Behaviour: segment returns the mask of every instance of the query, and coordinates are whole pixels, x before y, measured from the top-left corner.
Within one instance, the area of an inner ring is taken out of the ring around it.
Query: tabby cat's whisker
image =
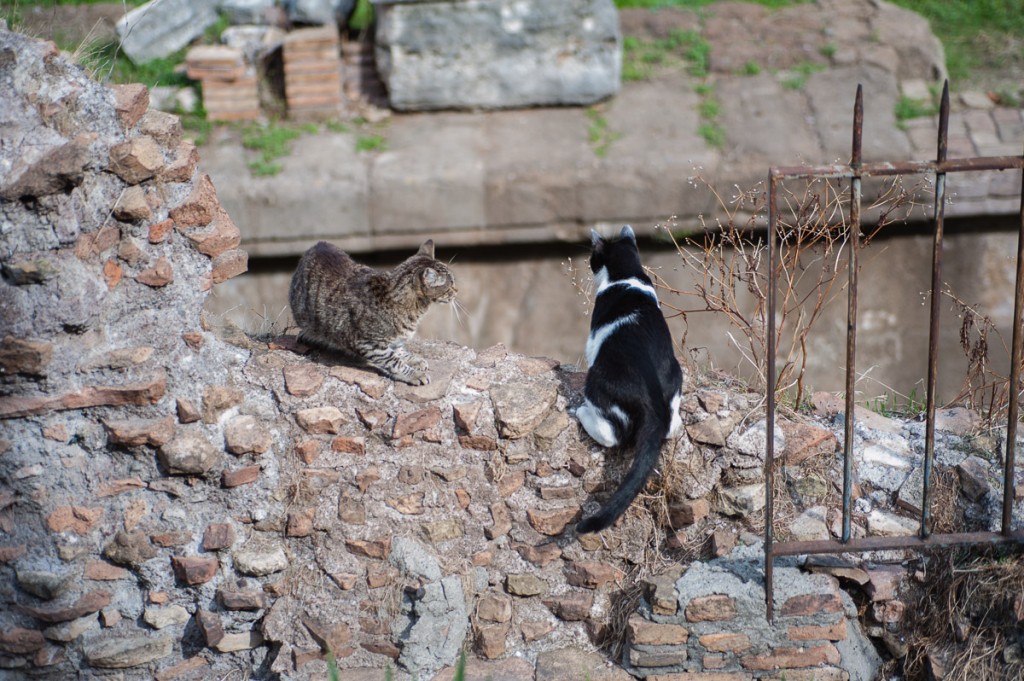
[[[463,312],[469,318],[469,314],[466,309],[458,300],[453,298],[451,302],[452,303],[451,308],[458,323],[461,328],[466,328],[462,318]]]

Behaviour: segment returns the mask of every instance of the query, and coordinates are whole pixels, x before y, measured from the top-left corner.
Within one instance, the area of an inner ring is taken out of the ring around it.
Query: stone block
[[[122,669],[136,667],[167,657],[172,654],[176,637],[170,634],[154,637],[119,633],[117,636],[98,640],[94,639],[83,647],[83,653],[90,666],[106,669]]]
[[[735,599],[727,595],[721,594],[713,594],[705,596],[699,596],[692,599],[685,608],[685,614],[687,622],[729,621],[733,619],[737,614]]]
[[[547,510],[527,509],[527,519],[531,526],[540,533],[549,536],[556,536],[562,534],[567,526],[579,513],[578,507]]]
[[[172,567],[178,580],[190,586],[194,586],[205,583],[213,579],[219,566],[218,559],[202,556],[172,556],[171,561]]]
[[[145,445],[160,447],[168,443],[174,437],[175,427],[173,417],[169,416],[162,419],[151,420],[147,419],[105,420],[103,424],[108,434],[109,441],[113,444],[135,447]]]
[[[779,614],[784,617],[801,617],[822,614],[837,613],[842,611],[842,604],[838,594],[834,593],[808,594],[791,597],[781,604]]]
[[[612,0],[578,0],[562,3],[528,0],[509,6],[497,0],[484,0],[475,3],[449,2],[399,3],[384,2],[377,4],[377,67],[389,93],[391,106],[399,110],[420,110],[458,108],[501,108],[552,105],[589,104],[606,98],[618,91],[621,66],[617,15]]]
[[[328,406],[326,407],[317,407],[299,410],[295,415],[296,423],[307,432],[313,434],[337,434],[345,420],[340,410],[335,407]]]
[[[130,59],[137,64],[171,55],[187,45],[218,20],[217,4],[192,0],[153,0],[127,13],[118,21],[116,28],[121,40],[121,48]]]
[[[814,646],[794,648],[788,647],[780,647],[764,654],[743,656],[740,661],[743,668],[751,670],[762,671],[778,669],[788,669],[828,664],[836,665],[842,661],[839,652],[833,644],[828,643]]]
[[[136,281],[152,288],[161,288],[168,285],[174,281],[173,272],[173,268],[169,260],[164,257],[159,257],[152,266],[142,271],[135,277]]]
[[[515,596],[526,597],[540,595],[544,593],[548,590],[548,584],[542,579],[531,574],[507,574],[505,582],[507,592]]]
[[[292,23],[318,25],[341,23],[345,19],[355,6],[355,0],[295,0],[286,4],[288,18]],[[244,0],[249,5],[262,3],[270,5],[275,4],[267,0]],[[242,0],[231,0],[235,5],[242,4]]]
[[[682,665],[688,660],[688,654],[685,648],[674,649],[660,648],[653,650],[646,650],[631,648],[629,652],[629,662],[633,667],[646,668],[669,667],[677,667]]]
[[[16,338],[8,335],[4,337],[3,341],[0,345],[0,375],[21,374],[39,376],[44,376],[46,367],[52,359],[53,347],[50,342]]]
[[[632,615],[628,621],[628,629],[631,642],[636,645],[686,645],[690,631],[686,627],[674,624],[661,624],[649,621],[638,615]]]
[[[252,465],[237,469],[229,470],[223,470],[221,478],[221,483],[224,488],[233,488],[253,483],[258,479],[261,469],[259,465]]]
[[[396,440],[405,436],[421,432],[437,426],[441,421],[441,413],[438,407],[434,406],[423,409],[401,414],[396,417],[391,437]]]
[[[156,141],[151,137],[142,135],[110,148],[110,169],[130,185],[138,184],[154,176],[164,168],[165,163],[162,151]]]
[[[581,621],[588,618],[594,603],[594,596],[592,592],[574,592],[544,599],[543,602],[555,616],[564,621]]]
[[[716,652],[723,652],[740,653],[747,649],[751,646],[751,641],[747,634],[739,632],[721,632],[717,633],[711,633],[702,635],[698,637],[698,642],[708,650]]]
[[[537,655],[535,681],[630,681],[634,678],[619,666],[608,663],[606,657],[600,653],[573,647],[563,647],[558,649],[548,650]]]
[[[118,118],[125,129],[132,128],[146,112],[149,107],[149,90],[144,84],[138,83],[118,84],[111,86],[115,97],[115,108]]]
[[[110,593],[103,591],[95,590],[85,593],[70,606],[51,608],[40,608],[25,606],[17,607],[20,611],[44,623],[53,624],[71,621],[98,612],[109,605],[111,601]]]
[[[832,624],[824,625],[816,625],[794,626],[789,627],[787,634],[788,638],[792,641],[809,641],[822,640],[837,641],[844,640],[847,636],[847,627],[846,620],[840,620]]]

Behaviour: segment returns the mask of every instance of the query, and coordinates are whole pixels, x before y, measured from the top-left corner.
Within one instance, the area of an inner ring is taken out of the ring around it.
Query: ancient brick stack
[[[333,26],[294,30],[285,39],[283,48],[285,79],[285,93],[289,117],[295,119],[309,119],[328,118],[337,114],[342,104],[341,60],[338,33]]]
[[[257,78],[255,68],[246,62],[242,50],[225,46],[205,45],[192,48],[186,56],[187,74],[190,78],[201,81],[204,107],[210,120],[229,121],[255,120],[260,114]]]
[[[807,575],[790,566],[776,570],[775,625],[771,627],[766,620],[763,582],[747,579],[759,567],[760,545],[708,563],[695,562],[681,576],[679,571],[650,579],[645,585],[645,600],[628,621],[629,639],[623,662],[634,676],[664,680],[752,681],[756,679],[827,679],[872,678],[861,674],[877,666],[877,658],[858,627],[855,606],[849,596],[838,588],[835,578],[824,574]]]

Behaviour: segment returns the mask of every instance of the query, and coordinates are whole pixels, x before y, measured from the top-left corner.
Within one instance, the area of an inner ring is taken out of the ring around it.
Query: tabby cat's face
[[[423,258],[423,262],[418,269],[416,277],[423,297],[430,302],[447,303],[454,299],[457,292],[454,282],[454,277],[449,268],[443,263],[432,258]]]

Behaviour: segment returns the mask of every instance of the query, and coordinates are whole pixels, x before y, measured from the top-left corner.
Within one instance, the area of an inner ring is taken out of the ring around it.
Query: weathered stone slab
[[[121,49],[134,63],[141,63],[173,54],[187,45],[218,19],[216,4],[191,0],[153,0],[126,14],[117,24],[116,28],[121,40]]]
[[[621,62],[617,16],[612,0],[577,0],[555,3],[538,0],[524,0],[511,5],[495,0],[468,2],[377,3],[377,65],[389,92],[391,105],[398,110],[425,110],[449,108],[501,108],[544,105],[589,104],[608,97],[618,91]]]

